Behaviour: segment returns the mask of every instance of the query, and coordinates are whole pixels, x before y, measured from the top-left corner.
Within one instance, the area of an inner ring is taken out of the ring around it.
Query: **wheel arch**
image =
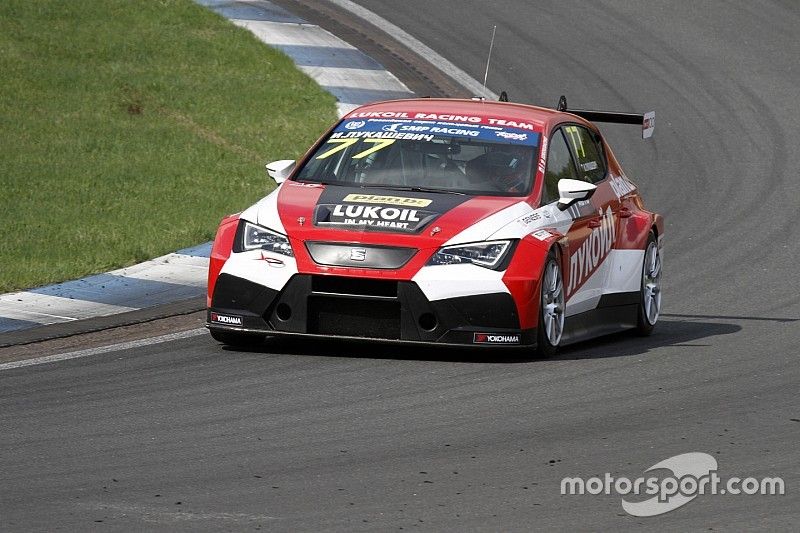
[[[653,218],[651,228],[655,235],[658,246],[661,247],[663,239],[664,231],[664,220],[662,216],[658,214],[653,214]]]
[[[508,288],[517,305],[518,316],[519,316],[522,329],[535,327],[538,321],[539,305],[539,294],[542,276],[547,258],[554,249],[559,256],[558,260],[562,267],[562,276],[566,254],[563,249],[563,235],[554,233],[544,240],[528,235],[522,238],[516,250],[515,255],[503,277],[503,282]]]
[[[210,307],[212,300],[217,279],[223,266],[230,256],[239,220],[239,214],[235,214],[224,218],[220,223],[213,243],[209,261],[208,277],[207,284],[207,307]]]
[[[619,233],[617,237],[617,249],[631,249],[642,250],[645,248],[648,237],[651,231],[655,232],[659,244],[663,236],[663,229],[664,231],[663,219],[660,215],[646,211],[639,211],[632,214],[632,216],[620,220]]]

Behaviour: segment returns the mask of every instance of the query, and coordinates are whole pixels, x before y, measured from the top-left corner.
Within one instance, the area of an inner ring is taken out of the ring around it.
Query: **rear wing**
[[[655,112],[653,111],[641,114],[576,109],[568,109],[566,97],[562,95],[559,100],[557,107],[557,111],[570,113],[581,117],[592,122],[599,122],[642,125],[642,139],[650,138],[653,134],[655,125]],[[508,102],[508,96],[506,91],[502,91],[499,97],[499,101],[504,102]]]
[[[650,138],[653,134],[655,125],[655,112],[651,111],[643,114],[639,114],[615,112],[575,109],[568,109],[566,98],[563,94],[559,100],[557,110],[573,114],[593,122],[599,122],[642,125],[642,139]]]

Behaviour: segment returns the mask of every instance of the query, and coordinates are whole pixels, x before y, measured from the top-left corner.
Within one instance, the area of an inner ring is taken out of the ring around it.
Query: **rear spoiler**
[[[642,125],[642,139],[650,138],[653,134],[655,125],[655,112],[652,111],[642,114],[600,111],[576,109],[568,109],[566,98],[563,94],[558,101],[557,111],[566,112],[576,115],[593,122],[599,122]],[[508,96],[506,91],[502,91],[499,97],[499,101],[508,102]]]
[[[655,125],[655,112],[652,111],[642,114],[600,111],[576,109],[568,109],[566,98],[563,94],[559,100],[557,110],[573,114],[593,122],[599,122],[642,125],[642,139],[650,138],[653,134]]]

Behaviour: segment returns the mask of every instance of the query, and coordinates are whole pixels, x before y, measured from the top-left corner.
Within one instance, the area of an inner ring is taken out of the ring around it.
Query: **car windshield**
[[[310,157],[295,179],[304,182],[366,187],[409,188],[421,188],[468,194],[502,196],[516,196],[530,193],[533,175],[533,161],[539,144],[539,133],[503,126],[422,120],[351,119],[341,122]]]

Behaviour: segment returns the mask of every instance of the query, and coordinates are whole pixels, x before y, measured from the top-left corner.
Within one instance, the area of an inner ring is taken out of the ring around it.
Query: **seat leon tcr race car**
[[[239,346],[273,335],[357,338],[396,342],[481,346],[531,346],[541,355],[551,355],[558,346],[631,327],[648,334],[657,322],[661,305],[661,246],[664,228],[661,216],[646,210],[634,184],[626,176],[593,121],[640,123],[645,137],[653,131],[654,116],[566,109],[563,96],[558,109],[484,100],[414,99],[373,103],[354,110],[337,123],[298,161],[277,161],[266,166],[279,187],[255,205],[220,222],[209,266],[207,326],[215,340]]]

